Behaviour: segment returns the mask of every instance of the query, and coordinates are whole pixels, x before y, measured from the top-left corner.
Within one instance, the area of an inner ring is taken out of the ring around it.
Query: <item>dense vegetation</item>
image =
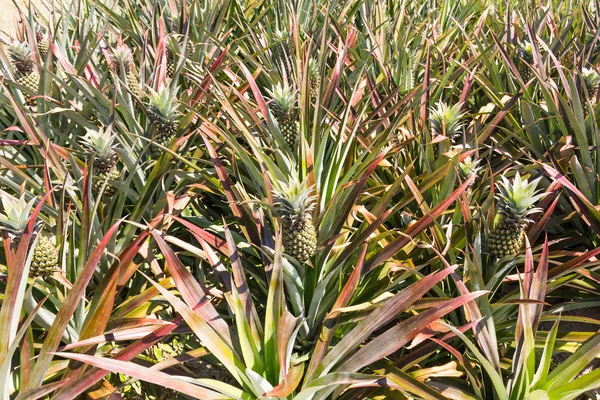
[[[318,0],[117,0],[104,3],[88,1],[23,6],[14,37],[6,38],[0,52],[3,74],[0,92],[0,169],[2,246],[0,250],[0,385],[3,399],[175,399],[404,399],[559,400],[595,398],[591,390],[600,387],[600,370],[587,367],[600,352],[596,313],[600,288],[600,128],[600,19],[597,1],[507,1],[391,0],[322,2]]]

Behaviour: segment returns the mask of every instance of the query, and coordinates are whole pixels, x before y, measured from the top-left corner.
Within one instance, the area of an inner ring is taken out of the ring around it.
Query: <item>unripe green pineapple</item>
[[[272,99],[270,104],[270,108],[278,124],[281,133],[285,141],[290,148],[290,149],[295,150],[298,144],[299,134],[298,110],[296,104],[296,97],[289,86],[289,85],[276,84],[270,92]]]
[[[309,63],[310,85],[311,99],[314,103],[317,100],[319,93],[321,82],[321,77],[318,65],[316,59],[310,59]]]
[[[430,122],[432,139],[440,138],[440,136],[451,139],[450,140],[451,145],[457,145],[461,138],[463,125],[462,120],[465,114],[461,112],[462,104],[457,104],[451,107],[441,101],[437,103],[435,108],[431,108],[430,113]],[[441,143],[437,140],[433,145],[434,157],[437,158],[440,152],[440,146],[448,147],[446,145],[447,141]]]
[[[467,157],[459,164],[458,169],[460,176],[463,181],[474,175],[477,177],[482,169],[479,165],[480,160],[475,160],[470,157]],[[476,180],[473,180],[469,185],[466,191],[468,197],[470,197],[472,193],[472,187]]]
[[[594,69],[582,68],[582,72],[581,75],[584,86],[589,98],[590,104],[585,101],[585,96],[582,96],[582,103],[584,104],[583,108],[585,117],[589,116],[589,107],[595,108],[597,96],[598,88],[600,81],[600,75],[597,70]]]
[[[35,247],[32,261],[29,273],[30,277],[34,279],[38,277],[45,277],[52,274],[56,269],[58,262],[58,250],[53,241],[48,237],[42,233]]]
[[[8,53],[15,71],[14,78],[15,78],[15,82],[23,86],[33,93],[37,93],[38,91],[40,79],[39,75],[34,69],[32,54],[31,50],[28,44],[24,42],[20,42],[15,40],[8,46]],[[28,105],[34,105],[35,101],[31,98],[32,96],[27,92],[23,92],[23,95]]]
[[[312,211],[315,205],[315,196],[312,194],[313,188],[306,188],[305,184],[292,183],[283,186],[282,190],[276,192],[275,197],[275,214],[281,218],[283,234],[283,252],[302,263],[305,262],[315,254],[317,243],[317,236],[312,217]]]
[[[177,65],[177,59],[179,54],[182,54],[183,40],[179,39],[179,40],[171,36],[168,39],[166,43],[166,65],[167,69],[166,73],[168,78],[172,79],[174,77]],[[185,46],[185,55],[190,56],[194,51],[194,46],[190,40],[188,39]]]
[[[176,108],[176,97],[178,92],[178,88],[171,89],[167,87],[163,87],[157,92],[152,92],[149,99],[148,112],[148,118],[154,128],[153,142],[165,147],[169,145],[177,133],[179,124],[179,115]],[[153,157],[157,158],[165,151],[157,146],[151,146],[149,150]]]
[[[531,71],[530,67],[533,63],[533,47],[531,43],[527,41],[520,44],[517,51],[518,61],[517,63],[520,76],[524,82],[528,82],[531,77]]]
[[[127,81],[127,86],[134,96],[140,97],[142,93],[140,89],[139,80],[135,70],[135,65],[134,65],[132,52],[128,46],[124,44],[119,44],[113,51],[111,62],[111,67],[116,76]]]
[[[283,67],[282,74],[284,71],[288,78],[291,77],[292,69],[292,60],[295,54],[293,44],[293,39],[291,33],[284,31],[276,30],[274,39],[278,44],[275,52],[275,56],[279,58],[277,65]]]
[[[83,139],[84,143],[90,152],[90,155],[93,159],[92,171],[93,177],[92,193],[96,197],[101,191],[106,182],[103,194],[104,197],[110,197],[115,195],[118,190],[112,183],[121,179],[121,172],[117,166],[118,156],[114,151],[115,147],[114,143],[116,136],[100,128],[99,130],[88,130],[86,135]]]
[[[0,224],[2,229],[11,233],[13,245],[18,246],[24,231],[28,224],[33,206],[36,198],[26,202],[24,193],[18,200],[4,192],[2,192],[2,202],[5,213],[0,213]],[[38,232],[39,238],[33,250],[33,254],[29,272],[29,278],[35,279],[39,277],[44,278],[52,274],[56,269],[58,261],[58,250],[53,241],[43,232]]]
[[[537,194],[536,189],[541,177],[529,183],[527,179],[522,180],[518,172],[512,182],[508,180],[505,176],[502,176],[502,181],[498,185],[499,193],[496,197],[498,201],[498,213],[500,216],[500,220],[495,227],[489,234],[487,241],[487,247],[489,252],[493,255],[499,258],[507,256],[515,256],[519,254],[523,246],[525,234],[525,229],[531,220],[528,216],[541,210],[538,208],[534,208],[535,203],[546,194]]]
[[[36,28],[36,39],[38,51],[41,60],[43,61],[47,58],[50,48],[50,42],[44,34],[44,30],[41,26],[37,25]]]

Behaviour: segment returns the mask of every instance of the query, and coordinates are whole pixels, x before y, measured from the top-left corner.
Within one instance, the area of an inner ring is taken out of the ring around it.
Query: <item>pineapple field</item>
[[[600,398],[600,171],[600,18],[598,1],[386,0],[174,0],[44,1],[21,4],[0,45],[0,391],[2,400],[67,399],[273,399],[580,400]]]

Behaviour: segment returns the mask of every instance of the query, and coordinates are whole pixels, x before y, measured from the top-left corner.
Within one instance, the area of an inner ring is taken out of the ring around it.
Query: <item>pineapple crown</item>
[[[532,55],[533,53],[533,46],[530,41],[524,40],[519,44],[519,50],[524,53],[528,55]]]
[[[479,166],[480,160],[474,160],[469,156],[462,161],[459,165],[459,172],[464,180],[474,174],[478,175],[482,168],[483,167]]]
[[[284,110],[288,110],[292,108],[296,101],[296,97],[290,86],[287,83],[283,84],[279,83],[273,86],[272,90],[267,90],[273,101],[277,103],[278,107]]]
[[[44,37],[45,29],[42,25],[37,22],[35,22],[34,25],[34,30],[36,37],[36,41],[41,41]]]
[[[112,67],[115,71],[119,72],[121,63],[125,69],[125,72],[129,72],[133,58],[131,50],[127,45],[123,44],[118,44],[116,48],[113,51],[111,63],[112,63]]]
[[[156,120],[160,119],[164,121],[167,120],[173,120],[175,117],[177,112],[176,107],[176,97],[179,90],[179,87],[172,88],[161,86],[158,91],[151,90],[151,93],[149,97],[149,110],[151,117]]]
[[[116,138],[115,134],[100,128],[99,130],[88,129],[86,134],[83,139],[84,144],[93,152],[99,157],[103,158],[107,158],[111,157],[114,153],[114,142]]]
[[[19,199],[16,198],[3,191],[0,193],[2,204],[4,209],[4,213],[0,213],[0,219],[1,229],[11,232],[15,234],[19,234],[23,232],[27,226],[36,197],[27,202],[25,198],[24,192]]]
[[[300,222],[305,219],[312,218],[312,212],[315,206],[316,196],[313,194],[315,190],[315,186],[307,187],[306,181],[301,183],[291,180],[286,184],[282,184],[280,189],[275,191],[275,206],[274,208],[275,214],[285,221],[293,225]]]
[[[13,40],[9,45],[8,50],[8,54],[14,65],[17,70],[25,72],[33,70],[32,50],[26,42],[21,42],[17,40]]]
[[[540,208],[534,208],[535,203],[546,195],[546,193],[539,193],[536,189],[541,177],[531,182],[526,179],[522,179],[519,173],[517,172],[512,182],[505,176],[502,176],[502,181],[498,185],[499,192],[496,197],[500,204],[499,213],[509,222],[513,222],[517,224],[524,222],[532,222],[526,217],[531,214],[540,211]]]
[[[450,107],[445,103],[439,100],[435,108],[431,108],[431,115],[430,117],[432,134],[437,135],[443,135],[451,138],[459,134],[462,127],[462,119],[464,115],[461,111],[462,103],[456,104]]]
[[[289,39],[293,36],[292,35],[290,32],[283,30],[276,29],[274,33],[277,40],[284,41]]]
[[[597,70],[593,69],[589,69],[584,67],[581,74],[582,78],[587,90],[591,92],[596,91],[600,82],[600,75]]]

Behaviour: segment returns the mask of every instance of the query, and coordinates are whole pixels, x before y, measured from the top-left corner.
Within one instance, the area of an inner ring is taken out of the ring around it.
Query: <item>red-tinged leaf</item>
[[[496,127],[505,117],[509,112],[512,107],[522,95],[522,92],[519,92],[509,100],[499,113],[496,116],[492,121],[484,130],[478,138],[478,142],[481,143],[485,141],[489,137]]]
[[[167,325],[172,324],[172,322],[156,318],[150,317],[145,318],[112,318],[107,325],[107,333],[110,333],[114,331],[122,330],[126,329],[139,328],[147,326],[154,325],[157,327],[160,325]]]
[[[495,335],[495,331],[491,331],[486,324],[478,305],[475,301],[470,301],[465,307],[468,315],[472,321],[478,321],[474,328],[474,333],[479,344],[488,359],[496,369],[499,368],[500,359]],[[451,276],[461,295],[469,294],[470,292],[464,283],[456,273],[452,273]],[[437,253],[438,257],[447,268],[450,265],[443,255],[432,246],[432,250]]]
[[[477,291],[449,300],[439,305],[407,319],[389,329],[384,333],[372,340],[357,351],[345,362],[340,366],[335,369],[346,372],[353,372],[357,371],[363,367],[381,359],[398,350],[412,339],[429,324],[482,295],[486,291]]]
[[[410,393],[414,393],[424,400],[449,400],[448,398],[439,393],[435,390],[402,371],[398,370],[397,371],[386,373],[386,377],[388,380],[399,388],[410,391]]]
[[[223,220],[226,239],[230,254],[230,260],[233,273],[233,280],[236,287],[237,294],[241,302],[246,320],[249,324],[253,339],[256,347],[259,347],[261,340],[261,336],[262,328],[261,328],[257,311],[254,305],[248,284],[246,280],[244,269],[242,265],[239,252],[229,229]]]
[[[542,231],[546,228],[546,225],[553,214],[553,212],[557,205],[560,198],[560,196],[556,196],[552,202],[548,207],[541,206],[544,212],[540,219],[536,221],[528,235],[529,239],[531,243],[536,243],[537,240]],[[544,200],[548,199],[552,196],[548,196]]]
[[[15,400],[35,400],[45,398],[53,392],[62,387],[67,385],[71,381],[67,380],[61,380],[54,382],[25,391],[21,391]]]
[[[224,287],[226,292],[231,292],[232,290],[230,275],[229,271],[225,267],[211,246],[205,241],[194,233],[192,233],[199,242],[201,246],[206,254],[208,261],[212,267],[215,271],[221,283]]]
[[[264,393],[262,397],[286,398],[292,394],[296,389],[299,385],[302,379],[304,370],[304,363],[300,363],[302,364],[292,365],[285,377],[283,382],[276,386],[270,391]]]
[[[17,327],[22,309],[23,297],[26,288],[27,272],[25,269],[27,260],[28,252],[34,232],[35,225],[38,215],[42,208],[46,198],[50,196],[52,192],[48,192],[39,202],[31,214],[29,221],[20,239],[16,254],[12,260],[13,264],[7,265],[8,273],[8,277],[4,291],[4,295],[0,310],[0,326],[3,327],[0,331],[0,360],[4,360],[12,340],[17,332]]]
[[[51,49],[52,53],[57,60],[58,62],[65,71],[69,73],[74,75],[78,75],[78,73],[76,69],[69,61],[66,57],[61,51],[59,47],[53,43],[51,45]]]
[[[427,44],[427,53],[425,67],[423,86],[423,93],[421,98],[420,117],[421,126],[426,126],[428,119],[429,102],[430,94],[429,90],[431,67],[431,59],[430,48]]]
[[[33,349],[25,343],[29,340],[24,337],[32,322],[41,307],[49,297],[47,296],[41,300],[29,314],[21,326],[10,346],[0,365],[0,377],[9,376],[10,367],[12,362],[13,356],[20,344],[22,339],[24,339],[21,348],[21,373],[23,377],[27,377],[30,373],[29,365],[29,361],[34,359]],[[31,296],[31,289],[27,291],[27,295]],[[25,355],[24,352],[28,352],[27,357],[22,357]]]
[[[333,336],[334,331],[337,324],[337,317],[333,317],[330,313],[325,319],[318,341],[314,349],[307,372],[307,376],[306,380],[309,382],[318,365],[322,361],[326,354]],[[358,286],[367,252],[368,247],[365,243],[357,264],[332,308],[332,312],[336,310],[347,306]]]
[[[317,378],[323,374],[328,372],[335,364],[353,352],[375,331],[386,324],[406,310],[442,280],[454,271],[456,267],[453,266],[431,274],[401,291],[373,311],[362,321],[342,338],[329,352],[315,370],[313,377]]]
[[[600,213],[594,206],[576,186],[557,170],[545,163],[538,163],[543,168],[550,179],[560,182],[573,196],[570,196],[570,198],[580,213],[582,213],[584,219],[593,230],[598,234],[600,234]]]
[[[219,335],[204,318],[200,317],[199,313],[194,311],[170,292],[159,285],[148,276],[144,275],[161,293],[166,299],[177,311],[181,315],[203,344],[234,376],[238,376],[238,371],[243,365],[235,353],[233,348],[226,342]],[[202,308],[202,304],[198,307]]]
[[[385,157],[387,153],[383,152],[373,160],[363,174],[361,178],[354,186],[352,190],[348,195],[345,202],[338,208],[336,210],[338,218],[337,218],[330,231],[332,233],[336,233],[340,231],[346,220],[345,216],[350,213],[368,179],[372,176],[373,173],[380,163]],[[316,223],[318,227],[321,222],[318,221]],[[332,202],[336,201],[335,197]]]
[[[411,345],[406,346],[407,349],[411,349],[426,341],[426,340],[435,336],[441,333],[447,333],[449,330],[447,326],[435,320],[434,322],[425,327],[422,332],[418,333],[413,339],[410,344]]]
[[[176,327],[182,323],[183,319],[180,315],[173,320],[173,325],[162,326],[141,340],[139,340],[117,353],[113,358],[122,361],[130,361],[149,348],[174,331]],[[93,386],[106,375],[111,371],[100,369],[94,367],[79,377],[68,379],[70,384],[54,395],[53,399],[71,399],[76,397]],[[61,382],[67,382],[66,379]]]
[[[223,186],[224,191],[230,207],[235,217],[242,218],[242,212],[237,205],[238,199],[236,199],[234,194],[231,189],[231,182],[227,173],[217,153],[212,144],[205,135],[201,134],[212,161],[214,165],[216,171]]]
[[[144,231],[126,248],[119,254],[118,258],[119,262],[114,263],[104,277],[99,286],[104,288],[104,290],[96,292],[91,302],[93,312],[88,317],[81,333],[79,339],[82,340],[101,334],[105,330],[112,313],[115,299],[119,290],[118,283],[121,273],[132,261],[150,233],[148,231]]]
[[[292,336],[300,318],[299,317],[295,317],[285,308],[284,311],[279,322],[277,329],[277,343],[279,358],[280,371],[284,374],[288,374],[288,367],[290,360],[287,359],[288,349],[291,343]]]
[[[548,273],[549,250],[548,245],[548,238],[546,234],[542,251],[537,270],[534,276],[530,294],[530,298],[543,302],[546,296]],[[542,315],[544,304],[535,304],[530,307],[531,309],[530,313],[532,320],[533,331],[534,335],[537,331],[538,325]]]
[[[150,333],[160,328],[159,324],[154,326],[149,326],[127,329],[108,333],[83,340],[61,347],[60,351],[68,350],[84,346],[94,345],[104,343],[128,340],[137,340],[145,337]]]
[[[51,354],[58,356],[83,362],[106,370],[113,371],[168,388],[201,399],[214,400],[221,399],[229,399],[229,397],[219,393],[185,381],[178,379],[174,376],[129,362],[92,356],[60,352],[53,353]]]
[[[26,384],[26,390],[36,387],[42,383],[50,364],[52,357],[50,353],[56,351],[60,343],[64,331],[68,323],[82,298],[85,297],[85,290],[94,273],[99,262],[110,240],[123,220],[119,220],[112,226],[104,236],[82,269],[72,289],[68,294],[57,314],[54,322],[48,333],[40,352],[33,373],[31,381]]]
[[[591,250],[562,264],[548,271],[548,279],[553,279],[563,275],[573,270],[578,268],[583,263],[599,255],[600,253],[600,247]]]
[[[394,363],[399,368],[405,369],[413,365],[420,359],[436,351],[438,347],[438,343],[432,342],[431,343],[427,343],[412,351]],[[481,321],[477,320],[469,323],[459,328],[459,332],[463,333],[474,328]],[[455,338],[456,334],[453,332],[449,332],[439,339],[440,341],[447,342]]]
[[[261,92],[254,78],[250,72],[244,64],[245,63],[239,63],[239,67],[247,81],[250,85],[252,92],[262,114],[265,118],[268,114],[268,109]]]
[[[113,314],[107,326],[111,326],[114,321],[118,321],[123,318],[127,318],[128,314],[134,311],[145,303],[158,296],[159,294],[158,290],[152,286],[150,286],[141,293],[129,298],[119,305],[118,309]],[[175,285],[172,278],[168,278],[160,281],[160,285],[167,289],[172,289]]]
[[[207,92],[213,79],[213,75],[216,70],[221,66],[227,55],[229,50],[229,46],[227,46],[217,58],[210,66],[208,69],[208,72],[202,81],[199,86],[199,90],[197,90],[195,95],[190,101],[190,107],[196,105]]]
[[[412,240],[412,238],[422,231],[438,217],[459,197],[461,193],[467,189],[476,178],[474,173],[458,188],[446,199],[433,209],[426,215],[421,218],[414,224],[407,228],[404,233],[395,239],[386,246],[374,257],[368,261],[365,273],[371,271],[378,266],[391,258],[406,245]]]
[[[166,263],[170,270],[172,276],[180,293],[190,308],[194,308],[201,304],[203,305],[197,308],[197,312],[231,347],[232,343],[228,325],[220,316],[208,298],[206,292],[187,268],[186,269],[173,251],[163,239],[160,232],[153,230],[151,232],[161,251],[165,258]]]

